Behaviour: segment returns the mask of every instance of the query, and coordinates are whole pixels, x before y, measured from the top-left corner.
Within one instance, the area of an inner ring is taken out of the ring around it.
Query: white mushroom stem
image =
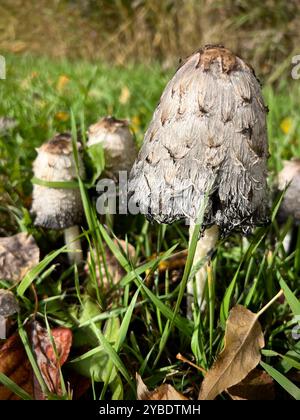
[[[64,233],[65,243],[67,247],[68,252],[68,256],[70,264],[74,264],[74,263],[78,264],[83,261],[83,257],[80,239],[77,237],[81,235],[80,234],[79,228],[77,225],[68,228],[64,230]]]
[[[208,256],[211,251],[215,248],[219,235],[219,230],[217,225],[214,225],[209,228],[205,230],[203,235],[197,243],[194,259],[193,265],[197,264],[203,259]],[[207,261],[198,271],[195,276],[195,287],[198,304],[201,311],[205,309],[206,305],[205,294],[205,289],[207,277]],[[190,279],[187,285],[187,314],[188,318],[192,319],[192,307],[194,300],[194,279]],[[191,222],[189,232],[189,238],[191,242],[191,238],[192,240],[195,224]]]

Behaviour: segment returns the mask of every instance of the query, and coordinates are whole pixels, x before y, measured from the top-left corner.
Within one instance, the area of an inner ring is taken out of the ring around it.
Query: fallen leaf
[[[7,339],[0,349],[0,372],[4,374],[33,397],[33,377],[32,368],[28,359],[22,342],[18,334],[18,332]],[[7,388],[0,383],[0,400],[15,400],[20,398]]]
[[[231,309],[226,325],[224,350],[219,354],[211,369],[207,373],[202,383],[199,395],[199,400],[212,400],[223,391],[243,380],[257,365],[261,358],[260,350],[264,347],[264,339],[261,327],[258,321],[258,314],[254,314],[249,310],[241,305],[237,305]]]
[[[137,390],[137,399],[140,400],[189,400],[184,395],[180,393],[172,386],[168,384],[164,384],[152,391],[149,391],[147,387],[144,383],[140,375],[136,372]]]
[[[0,316],[7,317],[11,316],[12,315],[19,311],[19,305],[17,300],[12,292],[4,289],[0,289]]]
[[[33,321],[30,325],[30,339],[36,358],[38,366],[49,391],[54,394],[58,395],[62,395],[62,392],[60,376],[60,368],[66,361],[68,357],[72,343],[72,333],[70,329],[61,327],[50,330],[56,347],[56,353],[53,347],[52,343],[47,330],[40,325],[37,321]],[[34,376],[34,391],[35,399],[45,399],[45,398],[37,380]]]
[[[158,268],[160,273],[165,273],[163,272],[175,270],[185,267],[187,256],[187,250],[184,250],[179,252],[160,262]]]
[[[0,238],[0,278],[16,283],[22,280],[26,273],[38,264],[40,255],[39,249],[33,237],[25,233],[20,233],[13,236]]]
[[[230,396],[234,400],[275,400],[275,390],[274,381],[271,376],[264,371],[257,369],[255,369],[249,373],[245,379],[236,385],[231,387],[227,390]]]
[[[68,357],[72,342],[72,331],[66,328],[56,328],[51,331],[56,348],[58,357],[57,358],[47,331],[36,320],[29,325],[31,342],[38,366],[49,391],[57,395],[61,395],[60,373],[59,369],[66,361]],[[33,371],[22,342],[18,333],[16,333],[6,340],[0,351],[0,372],[4,374],[28,393],[37,400],[41,400],[45,399],[38,382],[33,373]],[[21,399],[7,388],[0,384],[0,400]]]

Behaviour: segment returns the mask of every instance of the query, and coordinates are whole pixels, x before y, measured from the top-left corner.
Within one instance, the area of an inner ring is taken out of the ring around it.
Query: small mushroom
[[[120,171],[124,171],[129,172],[131,169],[137,154],[136,145],[128,125],[128,121],[115,118],[111,116],[101,118],[97,123],[90,126],[88,132],[88,141],[87,146],[89,147],[96,144],[102,144],[104,150],[106,171],[109,176],[117,179]]]
[[[292,244],[296,241],[297,235],[297,231],[296,226],[300,225],[300,159],[294,157],[292,160],[283,162],[283,168],[278,175],[278,190],[282,191],[286,190],[279,209],[278,216],[279,222],[284,222],[290,217],[292,218],[294,226],[290,232],[288,232],[283,241],[283,245],[287,253],[290,252],[292,248]]]
[[[278,177],[278,190],[283,191],[287,188],[282,201],[279,211],[279,218],[282,220],[286,220],[290,215],[293,219],[295,224],[298,225],[300,222],[300,159],[295,158],[291,160],[283,162],[283,169],[279,172]]]
[[[35,225],[50,229],[60,230],[64,230],[65,242],[69,251],[68,256],[71,263],[82,261],[82,253],[80,241],[77,237],[81,234],[77,225],[81,222],[83,214],[83,207],[79,188],[75,186],[72,188],[56,188],[42,185],[39,181],[54,182],[66,182],[73,181],[77,179],[76,167],[72,147],[71,135],[67,133],[57,135],[37,149],[37,157],[33,164],[34,177],[37,179],[33,189],[32,213],[36,214]],[[79,175],[83,178],[85,173],[83,163],[79,155]]]
[[[130,171],[137,155],[137,148],[132,134],[129,128],[128,121],[126,120],[117,119],[111,116],[101,118],[97,123],[90,126],[88,132],[88,141],[87,146],[90,147],[97,144],[101,144],[103,148],[105,159],[105,166],[104,177],[116,182],[121,181],[120,172],[122,171],[126,173],[126,177]],[[108,200],[108,204],[106,210],[106,221],[109,226],[113,227],[114,214],[116,210],[116,190],[113,190],[113,196]],[[121,193],[120,195],[120,200],[124,199]]]
[[[267,182],[266,184],[268,149],[266,122],[266,108],[262,97],[260,85],[255,76],[253,69],[240,58],[222,46],[209,46],[199,50],[186,59],[166,86],[145,136],[143,144],[130,175],[129,188],[130,200],[138,205],[142,214],[160,223],[171,223],[176,220],[185,219],[189,221],[191,235],[198,218],[199,209],[206,195],[209,196],[202,226],[203,231],[198,243],[194,263],[213,249],[216,244],[219,231],[223,236],[237,229],[246,234],[255,226],[263,224],[268,220]],[[204,289],[206,281],[206,266],[196,273],[196,284],[198,301],[200,306],[204,300]],[[188,285],[188,315],[191,316],[191,308],[193,285],[190,281]]]

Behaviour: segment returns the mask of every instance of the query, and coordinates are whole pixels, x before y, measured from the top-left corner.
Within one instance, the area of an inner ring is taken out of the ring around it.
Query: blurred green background
[[[37,0],[0,0],[0,53],[34,53],[55,57],[76,59],[81,58],[96,61],[106,61],[124,65],[133,62],[151,63],[158,60],[165,69],[171,67],[178,62],[178,58],[185,56],[206,43],[222,43],[244,57],[268,82],[274,82],[284,74],[290,71],[292,56],[296,54],[300,41],[299,21],[300,15],[300,0],[223,0],[163,0]]]

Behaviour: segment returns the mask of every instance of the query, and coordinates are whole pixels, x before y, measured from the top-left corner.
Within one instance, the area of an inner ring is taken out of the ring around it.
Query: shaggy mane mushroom
[[[161,97],[145,136],[141,150],[131,172],[129,188],[131,199],[150,220],[168,224],[181,219],[189,220],[192,232],[197,219],[199,208],[206,194],[209,196],[202,227],[203,231],[197,247],[195,258],[195,263],[215,247],[219,232],[224,236],[235,230],[248,234],[254,226],[264,224],[268,220],[266,175],[267,171],[268,146],[266,124],[266,108],[262,97],[260,85],[255,76],[253,69],[240,58],[224,47],[208,45],[194,53],[184,61],[166,87]],[[206,278],[206,271],[205,267],[196,274],[198,301],[201,306]],[[190,282],[187,292],[192,296],[193,286]]]

